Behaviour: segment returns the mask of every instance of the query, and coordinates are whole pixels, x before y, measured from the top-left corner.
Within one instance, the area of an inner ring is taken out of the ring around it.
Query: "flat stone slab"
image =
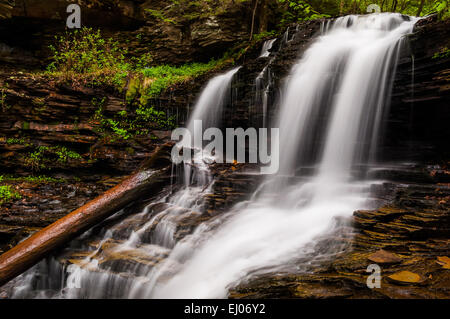
[[[437,257],[437,263],[443,267],[445,269],[450,269],[450,258],[446,256],[441,256]]]
[[[399,263],[403,260],[395,254],[386,251],[382,249],[380,249],[374,253],[369,256],[368,259],[373,262],[379,264],[392,264]]]
[[[408,271],[401,271],[388,276],[389,281],[393,283],[403,285],[416,284],[420,284],[424,282],[426,280],[421,275]]]

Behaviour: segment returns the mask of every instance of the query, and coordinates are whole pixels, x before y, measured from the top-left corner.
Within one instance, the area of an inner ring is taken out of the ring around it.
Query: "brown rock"
[[[444,269],[450,269],[450,258],[446,256],[441,256],[437,257],[437,263],[441,265]]]
[[[367,258],[371,261],[378,264],[390,264],[399,263],[403,260],[401,258],[394,254],[386,251],[382,249],[381,249],[371,255]]]
[[[401,271],[388,276],[389,281],[394,282],[392,283],[403,285],[418,284],[423,283],[426,279],[421,276],[421,275],[408,271]]]

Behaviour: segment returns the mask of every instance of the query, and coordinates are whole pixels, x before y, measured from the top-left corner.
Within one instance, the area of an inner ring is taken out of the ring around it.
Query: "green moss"
[[[130,109],[129,111],[125,110],[118,112],[112,117],[107,117],[104,113],[102,103],[97,102],[93,103],[98,105],[94,116],[94,120],[101,125],[95,130],[106,138],[110,133],[113,140],[117,139],[128,140],[138,135],[144,135],[148,133],[150,129],[171,129],[175,127],[175,122],[173,117],[167,117],[165,112],[156,110],[151,106],[140,105],[136,108]]]
[[[272,30],[274,31],[266,32],[262,32],[258,34],[254,34],[252,40],[258,42],[264,39],[271,37],[275,37],[277,35],[276,31]]]
[[[61,183],[66,181],[63,179],[58,179],[43,175],[35,176],[15,177],[11,175],[0,175],[0,182],[5,181],[26,182],[39,184],[56,183]]]
[[[146,68],[141,71],[144,76],[149,79],[149,85],[144,88],[142,104],[145,104],[146,99],[158,96],[164,90],[176,84],[188,81],[222,66],[231,61],[225,58],[218,60],[212,60],[207,63],[191,63],[179,66],[162,65]]]
[[[151,106],[143,106],[141,105],[136,111],[137,120],[146,123],[144,122],[150,123],[154,123],[158,129],[173,129],[175,126],[175,119],[172,117],[167,118],[165,112],[157,110]]]
[[[163,12],[158,10],[149,9],[145,9],[145,12],[149,14],[155,18],[163,21],[167,23],[169,23],[176,24],[176,23],[173,19],[167,18],[165,16]]]
[[[70,150],[63,146],[64,147],[54,147],[50,149],[53,150],[58,157],[57,161],[64,163],[71,159],[77,160],[82,159],[81,155],[74,151]]]
[[[139,78],[138,77],[130,79],[126,93],[125,98],[127,103],[130,104],[134,101],[139,94],[139,93],[141,89],[141,82]]]
[[[2,205],[6,203],[12,202],[16,200],[21,199],[21,195],[11,186],[7,185],[3,185],[1,186],[0,187],[0,205]]]
[[[6,141],[7,144],[17,144],[24,145],[25,143],[25,142],[24,138],[8,138]]]

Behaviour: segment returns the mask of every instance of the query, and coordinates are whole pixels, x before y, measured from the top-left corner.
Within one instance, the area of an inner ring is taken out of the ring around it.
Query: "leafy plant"
[[[70,160],[78,160],[82,159],[81,155],[74,151],[68,149],[64,146],[51,146],[53,147],[45,146],[38,146],[33,152],[29,153],[27,157],[25,158],[25,162],[32,170],[37,171],[45,169],[48,169],[47,163],[56,161],[62,164],[66,164]]]
[[[22,145],[26,143],[25,142],[24,138],[8,138],[6,141],[7,144],[18,144]]]
[[[253,38],[252,40],[257,42],[261,41],[261,40],[266,38],[273,37],[276,35],[276,31],[274,30],[270,31],[262,32],[261,33],[255,34],[254,33]]]
[[[84,27],[60,36],[55,36],[56,44],[50,46],[53,55],[52,60],[46,70],[53,75],[61,75],[66,79],[70,79],[74,81],[81,81],[85,84],[99,85],[104,83],[118,86],[123,85],[128,72],[131,68],[130,64],[125,62],[125,55],[127,51],[121,48],[117,42],[110,38],[105,40],[101,34],[100,30],[95,31],[91,28]]]
[[[0,187],[0,205],[2,205],[6,203],[11,202],[15,200],[21,199],[21,196],[12,186],[8,185],[3,185],[1,186]]]
[[[441,59],[450,57],[450,49],[447,48],[449,47],[442,47],[440,51],[435,53],[432,58],[435,59]]]
[[[165,16],[161,11],[157,10],[149,9],[145,9],[145,12],[149,13],[151,15],[155,18],[163,21],[167,23],[169,23],[176,24],[176,23],[173,19],[167,18]]]
[[[141,71],[144,76],[150,79],[149,83],[144,94],[148,97],[155,97],[165,89],[172,85],[190,80],[214,69],[219,67],[225,63],[225,59],[217,60],[214,59],[207,63],[191,63],[179,66],[175,66],[163,65],[146,68]]]

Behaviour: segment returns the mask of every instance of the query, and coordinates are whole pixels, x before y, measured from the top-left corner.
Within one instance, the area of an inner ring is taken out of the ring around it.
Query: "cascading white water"
[[[139,214],[130,219],[124,219],[116,228],[121,229],[121,225],[125,225],[139,219],[148,220],[137,229],[132,231],[126,240],[110,249],[106,255],[102,256],[105,245],[114,244],[117,237],[121,237],[120,231],[107,230],[96,249],[92,250],[83,260],[67,267],[68,278],[59,278],[65,272],[57,261],[51,259],[49,268],[45,260],[18,278],[12,290],[12,297],[23,298],[29,297],[46,298],[50,297],[61,298],[103,298],[109,296],[122,297],[132,293],[135,285],[148,282],[144,276],[148,275],[151,264],[147,268],[140,265],[127,270],[134,275],[127,278],[118,273],[105,271],[99,264],[108,260],[110,254],[142,256],[149,259],[153,258],[163,258],[175,244],[175,234],[177,226],[177,221],[195,214],[202,209],[204,195],[209,194],[212,183],[212,178],[207,164],[214,159],[203,158],[202,152],[194,152],[193,163],[184,165],[183,187],[174,193],[165,196],[155,203],[151,203]],[[220,124],[222,110],[225,104],[230,101],[230,87],[233,77],[240,68],[237,67],[223,74],[218,75],[210,80],[201,93],[195,105],[194,109],[186,128],[194,134],[194,120],[202,120],[204,129],[214,127]],[[43,282],[35,292],[32,287],[34,282],[43,273],[47,276],[50,283]],[[153,215],[150,210],[159,204],[164,204],[163,209]],[[60,289],[51,293],[55,282]],[[81,288],[72,289],[73,284],[79,284]],[[150,238],[146,238],[150,232]]]
[[[271,61],[270,61],[268,65],[259,73],[255,80],[255,95],[254,106],[258,111],[262,113],[262,120],[261,127],[267,127],[268,110],[269,98],[269,91],[272,85],[273,85],[272,80],[272,74],[269,66]]]
[[[211,79],[203,90],[198,100],[195,105],[194,110],[186,127],[192,132],[194,131],[194,120],[202,120],[204,128],[214,127],[221,123],[222,115],[223,104],[226,103],[226,95],[230,90],[230,84],[233,77],[240,68],[236,67],[223,74],[218,75]]]
[[[196,132],[202,136],[204,130],[212,127],[216,127],[221,123],[223,108],[229,97],[227,95],[230,91],[230,85],[233,78],[241,67],[236,67],[211,79],[203,90],[198,100],[195,105],[194,110],[188,121],[186,128],[190,131],[193,137],[196,129],[200,129],[194,125],[195,121],[202,121],[202,132]],[[201,188],[210,181],[208,166],[206,162],[211,162],[215,159],[209,159],[203,158],[202,149],[204,145],[192,145],[189,141],[188,147],[194,148],[194,154],[192,161],[195,166],[194,174],[198,174],[194,178]],[[185,177],[185,185],[188,186],[193,183],[192,178],[192,171],[190,165],[185,163],[184,167]]]
[[[317,152],[319,163],[317,173],[310,179],[296,184],[273,188],[269,187],[244,207],[236,207],[230,214],[198,228],[195,233],[178,243],[161,267],[152,273],[152,284],[140,287],[138,296],[162,298],[188,298],[225,297],[230,286],[235,285],[252,271],[263,268],[273,271],[282,265],[306,252],[316,237],[330,229],[336,216],[350,216],[354,210],[364,206],[366,184],[352,180],[352,171],[359,160],[366,158],[363,153],[372,147],[379,123],[386,99],[389,81],[392,76],[402,36],[412,31],[416,19],[394,14],[375,14],[367,16],[351,16],[338,19],[307,51],[292,72],[285,91],[280,113],[279,125],[281,132],[280,154],[282,159],[280,176],[269,178],[266,182],[269,186],[282,176],[294,174],[303,153],[311,150],[311,138],[316,137],[317,123],[324,114],[329,114],[323,135],[324,146]]]
[[[277,39],[275,37],[274,39],[266,40],[263,44],[263,46],[259,57],[267,57],[269,56],[271,52],[270,51],[274,43]]]
[[[280,130],[280,173],[267,178],[250,201],[239,203],[228,213],[201,224],[192,234],[177,242],[173,236],[177,218],[199,208],[199,200],[210,180],[189,175],[183,188],[161,200],[167,207],[149,219],[116,248],[117,253],[133,250],[134,254],[153,255],[163,260],[153,267],[120,269],[122,273],[130,272],[134,277],[103,272],[94,256],[99,252],[101,245],[86,258],[84,267],[73,265],[67,282],[80,281],[83,289],[62,289],[55,297],[103,297],[113,290],[121,297],[140,298],[215,298],[226,297],[228,289],[254,273],[285,270],[290,261],[305,255],[318,256],[312,247],[317,237],[332,229],[336,217],[352,215],[353,210],[365,207],[367,183],[353,178],[354,171],[368,160],[370,151],[375,147],[381,118],[385,108],[396,61],[403,35],[411,31],[416,20],[396,14],[374,14],[366,16],[349,16],[337,19],[322,28],[323,33],[304,54],[290,74],[282,98],[278,123]],[[211,80],[202,92],[188,126],[193,132],[193,119],[203,119],[204,128],[216,125],[221,119],[221,110],[231,79],[238,70],[234,69]],[[300,167],[311,164],[315,173],[311,176],[302,174]],[[153,229],[150,243],[144,244],[142,239],[149,229]],[[29,286],[18,286],[16,296],[23,297]],[[102,243],[114,238],[114,231],[107,230]],[[137,217],[147,217],[150,206]],[[195,164],[202,169],[208,171],[208,165]],[[203,180],[193,186],[192,179]],[[47,296],[44,289],[37,296]],[[283,44],[287,43],[288,35],[286,31]],[[335,250],[330,249],[327,253],[334,254]]]

